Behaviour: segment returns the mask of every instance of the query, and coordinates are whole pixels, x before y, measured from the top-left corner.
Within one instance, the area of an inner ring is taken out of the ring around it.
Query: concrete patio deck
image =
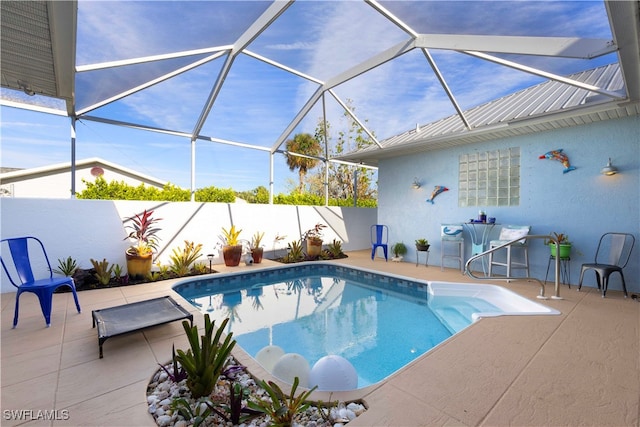
[[[562,300],[540,301],[562,312],[560,316],[515,316],[482,319],[381,383],[358,392],[369,409],[348,426],[417,426],[432,425],[499,426],[503,425],[540,426],[559,425],[640,426],[640,304],[631,298],[625,299],[620,291],[610,290],[604,300],[596,288],[584,288],[581,292],[562,286]],[[1,382],[2,426],[154,426],[154,420],[147,412],[145,393],[148,382],[158,365],[170,360],[172,343],[182,349],[188,345],[180,323],[176,322],[108,340],[104,346],[104,359],[99,359],[96,329],[92,329],[91,310],[170,294],[188,310],[199,312],[170,289],[175,280],[149,284],[80,292],[79,297],[83,313],[77,314],[70,293],[54,295],[51,327],[47,329],[36,298],[32,293],[21,296],[19,327],[11,329],[16,294],[1,294]],[[440,271],[440,267],[370,260],[370,251],[351,252],[341,263],[427,280],[476,283],[455,269]],[[519,281],[509,283],[495,282],[533,300],[540,290],[537,284]],[[254,374],[259,375],[263,370],[240,356]],[[233,267],[232,272],[257,267]],[[195,321],[202,326],[202,315],[196,314]],[[553,295],[553,285],[548,284],[547,295]],[[44,410],[57,419],[47,421]],[[345,393],[332,398],[348,398],[351,394]],[[224,266],[216,265],[218,271],[226,270]]]

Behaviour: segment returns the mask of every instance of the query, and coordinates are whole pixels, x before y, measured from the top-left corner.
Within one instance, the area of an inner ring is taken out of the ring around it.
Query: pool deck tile
[[[361,399],[369,410],[348,425],[353,426],[398,426],[449,425],[488,426],[517,425],[526,426],[573,425],[640,426],[640,303],[611,290],[603,300],[596,289],[586,288],[581,292],[562,286],[562,300],[537,301],[562,312],[556,316],[524,316],[485,318],[450,339],[383,382],[357,391],[334,393],[330,398],[344,400]],[[91,310],[172,294],[173,280],[150,284],[81,292],[79,296],[83,313],[77,313],[70,294],[54,294],[52,326],[46,329],[36,297],[26,293],[21,299],[18,329],[11,329],[15,294],[1,294],[1,410],[68,410],[69,419],[57,421],[2,419],[2,425],[45,426],[155,426],[147,410],[145,389],[158,364],[169,360],[173,343],[179,348],[187,345],[182,326],[177,322],[110,339],[104,343],[104,360],[98,357],[97,332],[92,328]],[[439,266],[415,266],[413,262],[396,263],[370,259],[370,251],[349,252],[349,258],[335,262],[426,280],[479,283],[454,269],[440,270]],[[540,289],[534,282],[495,282],[530,299],[535,299]],[[237,350],[236,357],[258,376],[268,374],[245,353]],[[229,268],[216,264],[217,271],[243,271],[257,266]],[[186,301],[174,293],[175,300],[194,313],[199,312]],[[197,314],[193,320],[202,328],[204,318]],[[328,393],[314,393],[314,397],[327,401]],[[553,286],[548,284],[545,294],[553,296]],[[264,266],[276,264],[265,259]]]

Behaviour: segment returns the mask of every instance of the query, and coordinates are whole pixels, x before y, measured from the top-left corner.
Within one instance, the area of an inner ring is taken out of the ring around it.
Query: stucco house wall
[[[439,267],[441,254],[440,223],[463,222],[476,217],[481,209],[502,224],[519,224],[532,226],[532,234],[567,233],[574,245],[571,261],[571,281],[577,283],[582,263],[593,261],[599,237],[605,232],[616,231],[632,233],[640,244],[640,117],[636,116],[476,144],[381,160],[379,166],[379,222],[389,225],[390,243],[403,241],[410,250],[404,260],[415,263],[414,239],[429,238],[431,245],[429,263]],[[458,206],[458,161],[461,154],[508,148],[521,147],[520,202],[518,206],[508,207],[481,206],[463,207]],[[550,252],[541,242],[531,240],[529,253],[532,276],[544,279]],[[628,289],[636,292],[640,291],[640,245],[636,245],[628,266],[624,271]],[[540,160],[539,155],[561,147],[577,170],[563,174],[563,164],[554,160]],[[613,176],[604,176],[599,173],[610,157],[620,172]],[[443,185],[450,189],[435,198],[433,205],[426,203],[435,185]],[[618,275],[613,275],[609,289],[622,289]],[[464,231],[466,258],[471,255],[469,233]],[[592,271],[585,279],[585,285],[595,286],[595,277]],[[416,190],[411,187],[415,176],[423,183],[422,187]],[[500,227],[494,229],[493,239],[497,237]],[[448,261],[447,266],[454,267],[455,263]],[[480,264],[476,264],[473,270],[480,270]]]

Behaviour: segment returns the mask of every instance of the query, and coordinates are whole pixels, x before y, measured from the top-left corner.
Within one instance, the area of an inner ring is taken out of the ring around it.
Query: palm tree
[[[286,148],[287,152],[296,153],[308,156],[320,156],[322,153],[322,148],[319,142],[311,135],[307,133],[302,133],[294,135],[294,138],[286,141]],[[291,171],[298,169],[299,177],[299,192],[302,193],[304,186],[305,177],[308,170],[309,170],[316,166],[319,161],[320,160],[312,158],[292,155],[286,153],[287,163]]]

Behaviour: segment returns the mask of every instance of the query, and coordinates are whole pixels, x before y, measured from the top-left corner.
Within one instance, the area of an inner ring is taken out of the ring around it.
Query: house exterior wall
[[[3,178],[0,184],[3,190],[4,196],[13,197],[48,198],[71,198],[71,172],[69,168],[65,168],[48,172],[44,172],[23,177],[9,178]],[[96,177],[91,174],[91,169],[95,166],[100,166],[104,171],[103,177],[107,182],[116,181],[123,181],[127,184],[133,186],[137,186],[143,183],[148,186],[154,186],[158,188],[162,188],[162,186],[139,177],[116,170],[113,170],[102,164],[89,164],[80,166],[76,170],[76,192],[79,193],[86,189],[86,185],[82,181],[94,182]]]
[[[224,262],[219,252],[220,237],[223,227],[227,229],[233,224],[243,230],[239,238],[249,240],[256,231],[264,231],[263,245],[266,257],[282,256],[289,242],[299,239],[304,232],[318,223],[328,225],[323,239],[326,245],[335,239],[342,241],[344,250],[359,250],[371,247],[370,226],[376,222],[377,209],[310,206],[176,202],[161,202],[16,198],[1,198],[0,203],[0,239],[30,235],[42,240],[46,248],[53,268],[57,268],[58,260],[71,256],[83,268],[91,268],[90,258],[100,261],[105,259],[111,264],[117,263],[126,269],[125,251],[129,244],[123,222],[133,215],[146,209],[154,211],[154,217],[161,218],[157,260],[166,265],[170,263],[170,256],[174,248],[184,248],[184,240],[203,244],[201,261],[207,263],[207,254],[215,254],[213,264],[220,264]],[[15,291],[2,270],[0,277],[0,289],[2,293]],[[284,240],[274,243],[275,235],[285,236]]]
[[[414,263],[416,254],[414,240],[423,237],[429,239],[431,244],[429,263],[439,267],[441,254],[440,223],[463,222],[476,217],[481,209],[490,217],[496,217],[499,224],[514,224],[531,225],[531,234],[567,233],[574,245],[571,260],[571,282],[578,283],[581,263],[593,262],[599,237],[608,230],[633,233],[637,243],[628,266],[624,271],[628,290],[638,292],[640,287],[640,118],[636,116],[534,134],[383,160],[379,163],[379,221],[389,226],[390,244],[403,240],[409,250],[404,260]],[[509,148],[521,147],[520,205],[512,207],[498,207],[490,206],[458,207],[458,161],[461,154]],[[550,253],[540,240],[531,240],[529,254],[532,276],[544,280]],[[554,160],[540,160],[539,155],[562,147],[576,170],[563,174],[563,164]],[[612,177],[599,174],[609,157],[620,172]],[[425,202],[436,185],[446,186],[450,190],[437,196],[433,205]],[[466,258],[471,256],[470,235],[464,231]],[[595,286],[595,274],[591,272],[585,276],[584,286]],[[621,289],[619,277],[615,273],[610,282],[610,289]],[[411,186],[415,176],[424,184],[417,190]],[[497,238],[500,227],[495,226],[493,238]],[[455,263],[447,262],[446,266],[455,267]],[[479,262],[472,269],[479,270]],[[549,274],[553,278],[553,266]],[[504,274],[504,269],[495,271]]]

